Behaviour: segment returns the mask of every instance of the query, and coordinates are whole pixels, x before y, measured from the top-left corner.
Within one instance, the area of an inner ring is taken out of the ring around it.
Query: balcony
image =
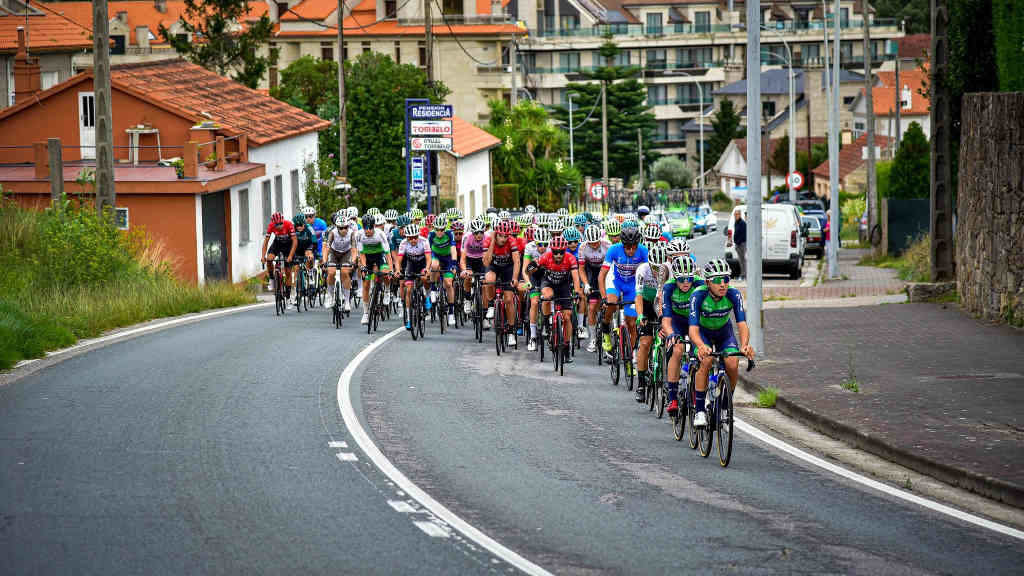
[[[658,133],[654,135],[652,139],[655,144],[661,146],[677,144],[685,144],[686,135],[681,132],[670,132],[666,133]]]
[[[684,96],[686,97],[647,99],[647,106],[675,105],[680,106],[690,106],[699,107],[701,104],[701,99],[697,97]],[[710,106],[713,102],[713,97],[709,94],[705,94],[703,101],[704,106]]]
[[[725,66],[725,60],[689,61],[675,62],[659,61],[648,61],[644,67],[646,71],[656,72],[660,72],[676,70],[698,70]]]

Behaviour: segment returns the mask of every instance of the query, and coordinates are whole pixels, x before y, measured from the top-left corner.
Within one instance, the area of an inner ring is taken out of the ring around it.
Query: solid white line
[[[927,499],[872,479],[829,462],[793,446],[747,423],[739,418],[734,418],[737,429],[756,438],[767,445],[835,474],[859,483],[878,491],[937,512],[1020,540],[1024,540],[1024,532],[1013,528]]]
[[[402,490],[436,516],[485,549],[526,574],[552,576],[549,572],[502,545],[471,525],[434,499],[410,480],[388,460],[375,444],[360,423],[350,400],[351,380],[360,364],[376,350],[393,337],[406,332],[405,327],[400,327],[373,342],[361,351],[346,367],[339,379],[337,391],[337,399],[344,423],[358,446],[371,461],[392,481]],[[429,529],[417,523],[418,527],[428,533]]]
[[[149,332],[176,325],[198,321],[229,314],[270,306],[274,302],[263,302],[254,304],[217,310],[199,314],[181,317],[151,325],[143,326],[90,339],[82,340],[69,347],[52,351],[46,352],[45,357],[50,358],[63,355],[83,348],[111,341]],[[18,368],[35,362],[40,359],[22,360],[13,367]]]
[[[353,453],[341,452],[337,454],[337,458],[342,461],[358,461],[357,455]]]

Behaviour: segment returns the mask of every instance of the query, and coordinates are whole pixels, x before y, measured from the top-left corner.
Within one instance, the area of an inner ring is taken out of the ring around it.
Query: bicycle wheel
[[[657,397],[653,375],[650,369],[647,373],[644,384],[645,399],[649,411],[654,411]],[[637,378],[639,382],[639,374]],[[649,369],[650,367],[650,360],[649,362]]]
[[[418,328],[419,324],[418,322],[419,308],[416,289],[413,286],[413,291],[410,295],[410,305],[405,314],[408,315],[409,324],[411,329],[409,330],[414,341],[418,339]]]
[[[421,287],[416,288],[419,294],[419,302],[417,306],[418,312],[417,330],[421,339],[425,338],[425,329],[426,315],[425,302],[424,300],[425,296]]]
[[[442,335],[446,333],[447,329],[446,325],[447,323],[447,295],[442,278],[438,299],[437,307],[439,310],[438,314],[439,320],[440,331]]]
[[[618,359],[617,335],[613,330],[612,338],[615,342],[612,347],[608,361],[613,386],[619,386],[621,368]],[[598,353],[604,353],[603,343]]]
[[[500,356],[503,349],[504,311],[504,306],[502,302],[502,305],[495,305],[495,321],[492,327],[495,335],[496,351],[497,355]]]
[[[695,411],[694,404],[694,398],[695,394],[694,383],[695,368],[691,368],[688,377],[685,395],[686,421],[686,429],[688,436],[688,444],[691,450],[696,449],[698,444],[697,431],[693,423],[693,419]]]
[[[542,364],[544,362],[545,348],[547,345],[547,319],[542,314],[541,318],[541,322],[539,327],[538,342],[539,359]]]
[[[561,313],[555,310],[552,325],[552,329],[550,341],[554,372],[559,372],[562,351],[561,347],[561,343],[563,332]]]
[[[686,431],[687,415],[685,396],[683,390],[677,390],[677,395],[678,409],[675,415],[671,417],[673,429],[673,435],[676,441],[681,441],[685,435]]]
[[[326,281],[326,270],[321,269],[318,276],[318,296],[319,306],[323,307],[325,303],[326,295],[328,287]]]
[[[603,357],[605,353],[603,346],[603,332],[601,328],[601,322],[599,321],[596,326],[594,331],[596,340],[597,361],[599,366],[601,366],[603,361]],[[603,319],[603,315],[598,317]]]
[[[721,467],[727,467],[731,458],[733,435],[733,415],[731,386],[727,375],[723,374],[718,384],[722,386],[720,396],[716,403],[717,413],[715,418],[717,434],[719,459]]]
[[[710,406],[705,403],[705,408],[707,419],[707,425],[698,429],[698,447],[700,455],[705,458],[709,456],[713,444],[714,436],[714,432],[712,428],[714,426],[713,415],[715,411],[715,404],[713,400]],[[710,385],[706,394],[712,394]]]

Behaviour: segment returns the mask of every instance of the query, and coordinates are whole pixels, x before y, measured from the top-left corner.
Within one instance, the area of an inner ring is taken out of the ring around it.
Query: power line
[[[360,24],[354,16],[351,17],[356,24],[356,27],[344,27],[343,30],[354,30],[361,29],[365,31],[370,27],[386,20],[396,17],[398,12],[408,4],[411,0],[404,0],[401,5],[397,6],[394,13],[390,14],[386,14],[383,18],[378,19],[366,25]],[[320,28],[337,30],[337,25],[332,25],[324,24],[318,20],[313,19],[309,19],[299,14],[290,8],[287,8],[286,11],[293,14],[305,22],[309,22],[321,27]],[[343,18],[339,18],[339,22],[343,21]]]
[[[462,51],[473,61],[482,66],[493,66],[498,63],[497,59],[490,62],[484,62],[478,59],[468,52],[461,42],[448,21],[441,6],[437,0],[432,1],[438,8],[444,22],[450,33]],[[515,63],[512,63],[513,70],[515,67]]]
[[[587,116],[584,119],[579,125],[573,127],[574,131],[582,127],[591,117],[596,109],[597,105],[600,100],[600,92],[598,96],[599,97],[595,98],[595,102]],[[601,91],[604,91],[604,86],[602,83]]]

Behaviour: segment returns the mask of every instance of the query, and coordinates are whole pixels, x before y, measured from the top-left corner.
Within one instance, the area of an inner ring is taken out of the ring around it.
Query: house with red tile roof
[[[900,135],[905,134],[911,123],[916,121],[922,128],[926,137],[930,138],[930,103],[922,88],[927,81],[927,69],[916,68],[900,69],[898,81],[895,71],[880,71],[876,73],[878,80],[872,90],[872,95],[876,134],[896,138],[896,108],[899,107],[899,125]],[[851,105],[854,121],[853,137],[858,137],[866,132],[867,121],[865,92],[863,88]]]
[[[279,211],[291,218],[305,201],[303,167],[318,154],[318,133],[330,123],[184,60],[165,60],[160,62],[114,65],[111,70],[112,131],[114,148],[116,208],[126,228],[141,227],[172,255],[177,276],[194,282],[226,280],[238,282],[260,273],[260,248],[271,213]],[[96,116],[92,71],[80,74],[0,112],[0,187],[26,206],[49,204],[49,169],[45,140],[59,137],[64,161],[63,181],[68,194],[92,192],[75,181],[94,168]]]
[[[22,96],[26,97],[39,89],[47,89],[71,77],[73,73],[72,59],[75,54],[92,48],[91,26],[85,27],[51,9],[50,5],[35,3],[28,4],[17,0],[0,0],[0,109],[10,106],[17,98],[16,78],[20,77],[23,85]],[[19,29],[28,63],[36,71],[32,74],[20,75],[15,69],[15,56],[18,49]],[[23,82],[36,77],[41,86],[26,86]]]
[[[488,132],[459,117],[452,118],[452,150],[437,153],[438,163],[438,194],[441,199],[451,201],[455,207],[459,208],[468,219],[483,214],[493,203],[493,187],[491,167],[491,150],[500,145],[500,140]]]
[[[844,145],[839,152],[839,165],[838,172],[840,189],[853,193],[864,193],[866,188],[867,146],[867,134],[858,137],[853,143]],[[814,193],[820,198],[827,198],[830,194],[830,161],[827,160],[812,170],[814,177]],[[881,160],[890,159],[889,147],[890,141],[889,137],[875,134],[876,159]]]
[[[721,191],[737,199],[745,197],[747,188],[747,142],[745,138],[739,138],[731,141],[714,166],[714,171],[719,175]],[[785,184],[785,175],[771,170],[769,160],[773,155],[777,147],[785,141],[781,138],[772,138],[763,147],[761,172],[762,176],[761,189],[763,197],[768,197],[771,189]],[[822,137],[796,138],[796,150],[801,153],[808,150],[815,145],[825,143],[826,139]]]

